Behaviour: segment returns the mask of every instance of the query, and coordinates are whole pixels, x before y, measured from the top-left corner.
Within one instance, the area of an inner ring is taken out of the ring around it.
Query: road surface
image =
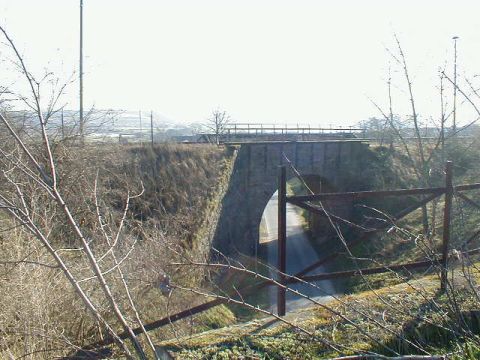
[[[310,243],[309,239],[302,226],[303,220],[298,208],[291,204],[287,203],[287,255],[286,272],[289,274],[294,274],[302,270],[319,259],[317,253]],[[267,205],[263,215],[262,222],[265,230],[260,239],[260,243],[267,246],[268,262],[271,265],[276,266],[277,262],[278,204],[278,198],[276,192]],[[291,285],[292,288],[321,302],[325,302],[331,299],[331,295],[335,295],[335,288],[330,280],[324,280],[315,283],[320,289],[307,285],[299,283]],[[287,299],[286,310],[289,311],[313,303],[287,291]],[[272,308],[276,308],[276,287],[270,287],[270,296]],[[321,267],[314,272],[319,273],[326,271]]]

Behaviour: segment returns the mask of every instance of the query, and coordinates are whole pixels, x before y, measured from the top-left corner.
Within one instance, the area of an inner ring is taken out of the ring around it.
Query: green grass
[[[226,305],[220,305],[199,314],[194,320],[200,325],[194,330],[199,331],[208,331],[206,330],[221,328],[236,323],[237,320],[235,315]]]
[[[458,351],[474,354],[478,353],[478,343],[473,336],[454,337],[451,332],[441,327],[458,331],[455,312],[450,311],[449,296],[439,293],[438,282],[434,274],[410,282],[386,287],[374,291],[366,291],[356,294],[342,297],[339,301],[335,300],[327,304],[329,308],[338,312],[349,319],[351,324],[330,311],[317,306],[287,314],[287,319],[315,334],[314,338],[280,323],[269,324],[270,318],[259,319],[252,322],[212,331],[190,337],[161,343],[181,359],[237,359],[248,358],[271,359],[321,359],[370,352],[392,356],[396,352],[402,354],[423,354],[416,348],[411,346],[405,339],[409,340],[430,353],[442,353]],[[477,304],[458,271],[456,279],[458,289],[455,293],[460,311],[464,314],[477,309]],[[323,344],[324,340],[335,343],[341,351],[334,350]],[[478,322],[471,320],[470,327],[474,332],[478,331]],[[368,335],[362,334],[352,323],[364,330]],[[445,316],[441,316],[436,306],[443,310]],[[476,271],[475,278],[480,277]]]

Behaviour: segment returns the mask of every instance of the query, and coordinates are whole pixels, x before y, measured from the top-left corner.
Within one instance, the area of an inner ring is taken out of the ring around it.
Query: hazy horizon
[[[247,1],[142,1],[84,0],[85,82],[85,107],[154,111],[176,123],[203,122],[215,108],[225,109],[237,122],[354,126],[358,121],[381,115],[369,100],[373,98],[384,110],[388,104],[386,81],[392,68],[394,113],[408,115],[410,104],[401,70],[385,48],[395,51],[394,33],[398,35],[406,54],[419,113],[427,120],[439,116],[438,69],[443,66],[451,76],[453,68],[453,36],[458,36],[458,71],[460,84],[466,87],[465,78],[476,80],[476,64],[480,63],[479,3],[471,1],[450,2],[446,1],[401,2],[369,1]],[[79,0],[45,0],[41,2],[30,0],[0,0],[0,23],[14,40],[31,70],[37,75],[47,68],[66,80],[78,71]],[[25,91],[9,63],[1,63],[0,80],[19,91]],[[63,102],[70,109],[78,108],[78,82],[69,87]],[[459,123],[469,121],[474,113],[459,95],[458,117]],[[445,94],[450,107],[452,88],[446,83]],[[10,56],[2,46],[2,55]]]

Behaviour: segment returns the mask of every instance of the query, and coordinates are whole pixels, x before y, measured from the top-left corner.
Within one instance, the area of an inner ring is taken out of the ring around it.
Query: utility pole
[[[80,0],[80,48],[79,71],[79,87],[80,85],[79,93],[79,120],[80,142],[82,146],[84,143],[84,130],[83,107],[83,0]]]
[[[152,110],[150,115],[151,131],[151,145],[153,149],[154,144],[153,127],[153,112]]]
[[[454,134],[456,131],[456,105],[457,85],[457,44],[458,36],[454,36],[452,39],[454,40],[454,77],[453,81],[454,85],[453,100],[453,121],[452,128]]]

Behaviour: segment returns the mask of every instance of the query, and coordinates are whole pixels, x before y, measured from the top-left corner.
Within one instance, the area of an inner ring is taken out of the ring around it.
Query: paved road
[[[297,207],[287,203],[287,273],[294,274],[302,270],[317,260],[318,256],[315,250],[312,246],[306,234],[302,225],[303,220]],[[278,226],[277,221],[278,201],[277,194],[274,195],[265,208],[262,220],[266,230],[264,236],[261,237],[260,243],[267,245],[268,251],[268,263],[275,266],[277,261],[277,238]],[[314,283],[320,288],[319,289],[303,284],[295,284],[291,287],[304,294],[314,298],[318,301],[325,302],[331,299],[331,295],[335,294],[335,289],[331,281],[326,280]],[[304,306],[312,303],[287,291],[287,311]],[[276,302],[276,289],[271,287],[270,294],[271,302],[273,308]],[[326,271],[321,267],[315,271],[319,273]]]

